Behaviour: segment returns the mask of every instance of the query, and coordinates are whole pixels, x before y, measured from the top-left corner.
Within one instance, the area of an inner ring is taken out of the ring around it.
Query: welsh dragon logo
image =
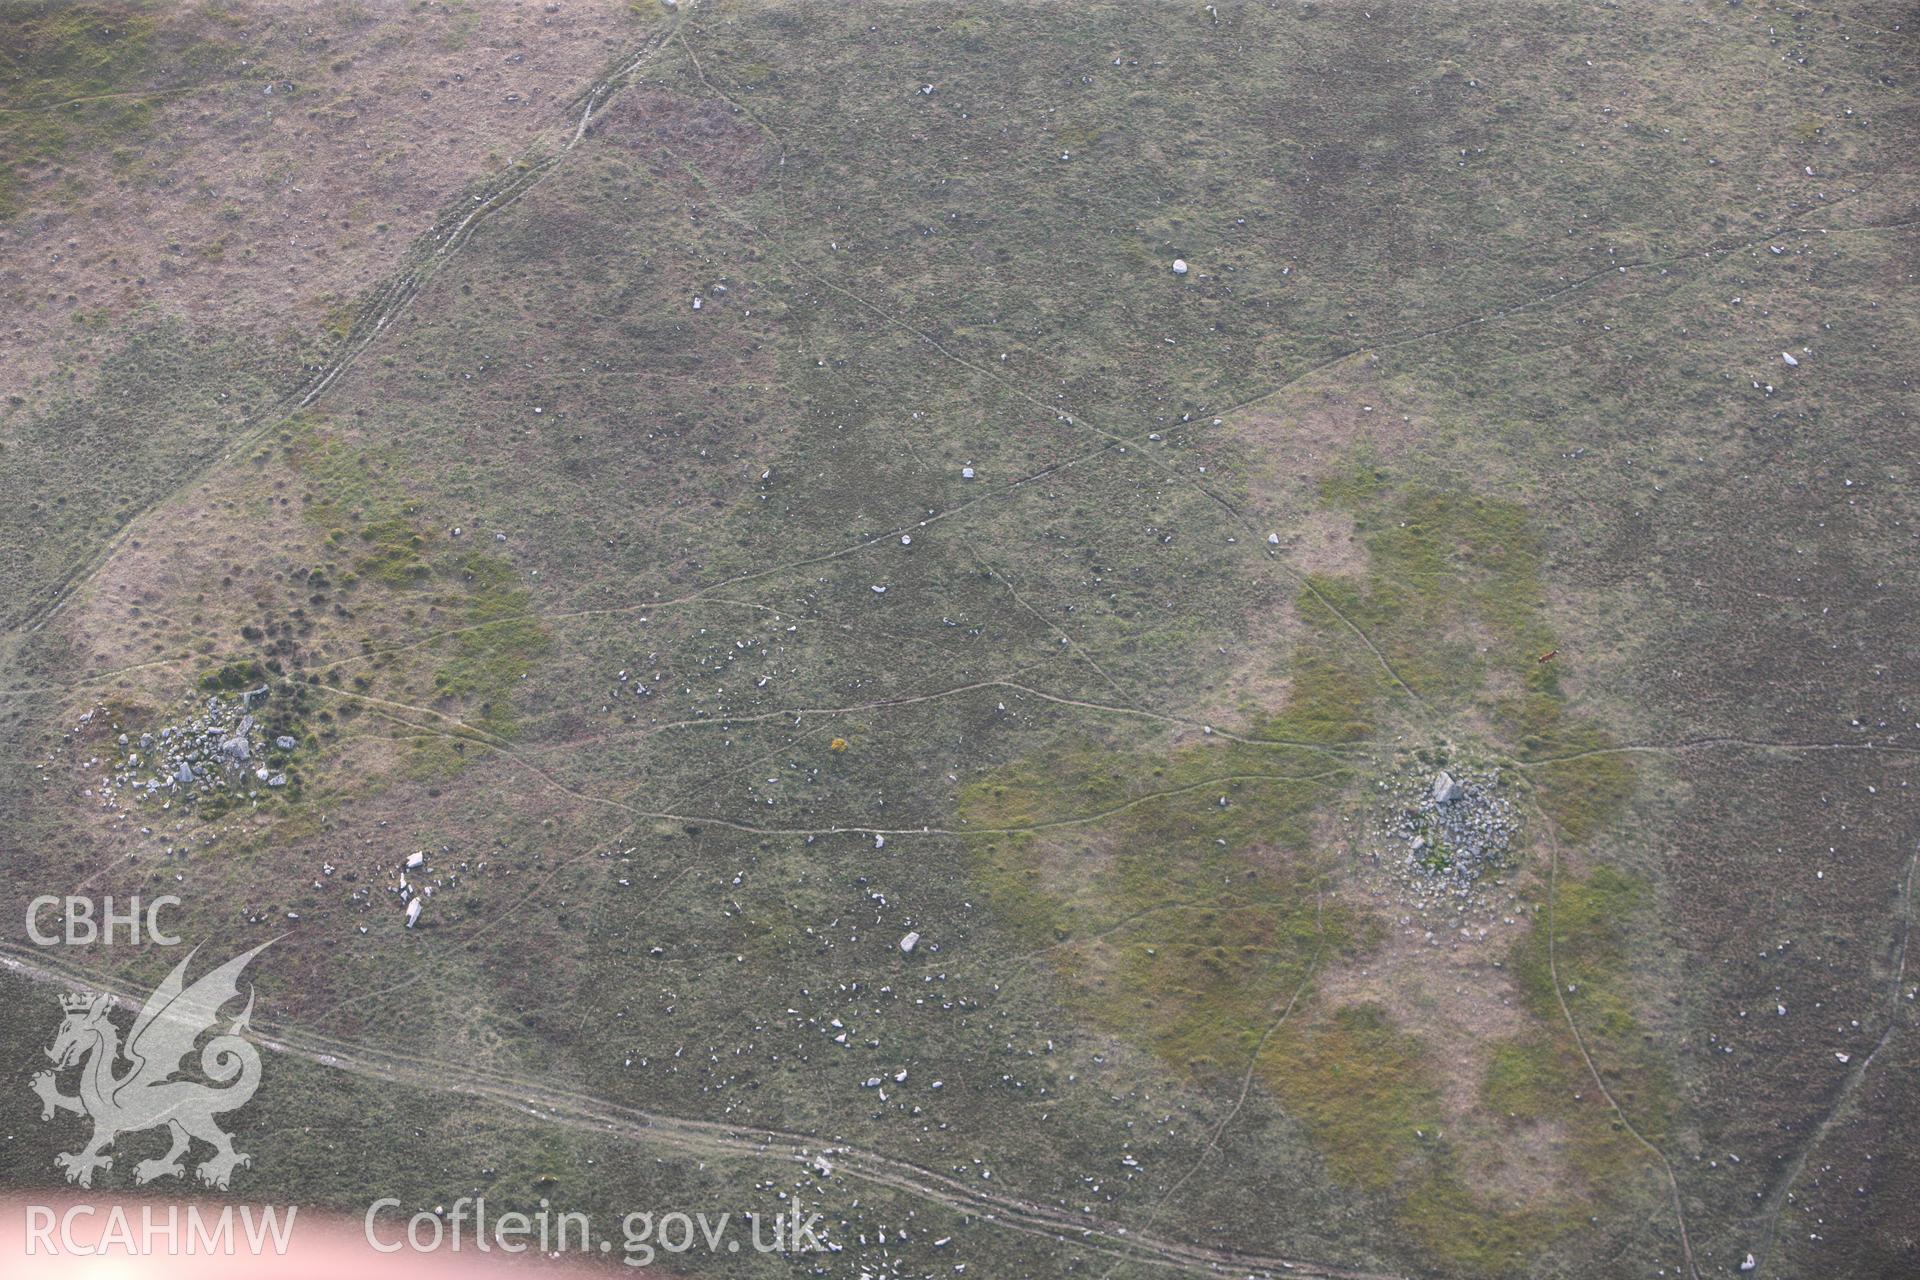
[[[114,1002],[106,995],[62,995],[65,1017],[47,1053],[56,1070],[36,1073],[30,1084],[41,1099],[43,1122],[62,1110],[85,1115],[95,1123],[91,1139],[79,1150],[54,1157],[68,1181],[89,1188],[95,1171],[112,1168],[112,1157],[104,1153],[119,1137],[165,1126],[172,1146],[161,1158],[142,1160],[133,1168],[136,1184],[186,1173],[182,1159],[195,1139],[211,1145],[215,1152],[195,1170],[199,1183],[225,1190],[235,1167],[251,1164],[251,1157],[237,1151],[213,1117],[243,1107],[259,1086],[261,1062],[257,1048],[240,1034],[248,1028],[254,1002],[250,987],[245,1009],[200,1049],[199,1067],[206,1080],[176,1078],[204,1033],[214,1029],[222,1008],[239,997],[238,980],[245,967],[268,943],[242,954],[186,986],[185,976],[192,954],[175,967],[137,1014],[123,1052],[110,1012]],[[60,1094],[56,1073],[76,1066],[80,1070],[77,1096]]]

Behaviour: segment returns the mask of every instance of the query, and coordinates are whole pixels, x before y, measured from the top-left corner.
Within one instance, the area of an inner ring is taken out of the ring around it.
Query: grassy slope
[[[953,1176],[1189,1238],[1380,1268],[1582,1275],[1679,1261],[1661,1171],[1595,1096],[1547,969],[1548,893],[1560,986],[1613,1098],[1675,1166],[1703,1270],[1756,1247],[1753,1195],[1833,1096],[1831,1032],[1762,1014],[1775,1000],[1879,1034],[1906,779],[1881,757],[1613,749],[1707,737],[1838,742],[1907,714],[1896,623],[1912,605],[1901,455],[1913,320],[1891,292],[1911,267],[1910,205],[1895,151],[1905,103],[1878,78],[1908,38],[1814,14],[1581,10],[1058,11],[1034,7],[722,7],[693,13],[676,44],[539,189],[486,227],[319,409],[178,498],[175,513],[227,500],[276,536],[249,556],[184,557],[136,623],[111,565],[81,618],[26,658],[30,677],[154,660],[162,665],[15,709],[30,744],[106,693],[149,721],[222,662],[262,660],[303,683],[317,757],[301,791],[220,826],[100,824],[52,792],[14,783],[22,886],[65,864],[111,863],[116,888],[184,883],[199,935],[244,936],[301,915],[269,986],[279,1016],[316,1031],[541,1077],[663,1112],[836,1135]],[[1321,966],[1370,954],[1387,923],[1346,902],[1334,818],[1397,748],[1451,742],[1509,765],[1534,815],[1523,880],[1534,922],[1508,956],[1525,1030],[1487,1046],[1475,1123],[1432,1141],[1446,1063],[1381,1009],[1316,1000]],[[1564,1186],[1519,1206],[1488,1198],[1461,1162],[1565,1115]],[[536,1190],[530,1138],[443,1116],[449,1195],[508,1147],[513,1196]],[[1230,725],[1254,745],[1158,718],[1245,662],[1264,682]],[[381,888],[413,847],[459,868],[411,934]],[[974,1229],[965,1246],[985,1274],[1063,1273],[1079,1252]],[[276,1149],[269,1184],[350,1206],[364,1173]],[[536,1149],[574,1202],[640,1194],[566,1147]],[[1819,1231],[1856,1259],[1898,1250],[1861,1209],[1829,1204]],[[259,1132],[333,1123],[317,1102],[263,1094]],[[1341,564],[1295,554],[1296,533],[1345,519],[1356,542]],[[10,1176],[43,1179],[53,1137],[29,1123]],[[910,1081],[883,1100],[863,1080],[906,1066]],[[1782,1265],[1818,1275],[1823,1255],[1800,1243]],[[316,875],[327,859],[374,894]],[[908,927],[941,949],[898,953]]]

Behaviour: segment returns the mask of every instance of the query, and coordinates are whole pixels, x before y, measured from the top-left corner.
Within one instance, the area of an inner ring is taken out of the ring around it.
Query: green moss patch
[[[1377,469],[1353,467],[1323,485],[1323,499],[1350,512],[1369,557],[1363,574],[1310,576],[1294,601],[1307,633],[1295,648],[1286,702],[1247,726],[1248,742],[1215,737],[1157,754],[1082,742],[1004,766],[962,793],[974,868],[1000,916],[1059,962],[1075,1000],[1096,1021],[1199,1079],[1230,1079],[1248,1069],[1307,1130],[1337,1181],[1384,1201],[1439,1266],[1456,1274],[1499,1275],[1517,1271],[1556,1235],[1586,1220],[1607,1182],[1642,1158],[1592,1091],[1573,1126],[1576,1179],[1547,1202],[1507,1208],[1473,1188],[1446,1136],[1439,1064],[1427,1044],[1373,1004],[1320,1009],[1310,988],[1316,962],[1365,951],[1379,925],[1321,897],[1316,824],[1360,776],[1358,759],[1339,750],[1371,740],[1403,717],[1479,713],[1501,748],[1524,757],[1576,756],[1529,770],[1541,806],[1567,840],[1591,838],[1632,793],[1633,769],[1595,722],[1568,709],[1553,666],[1539,659],[1556,645],[1542,614],[1542,545],[1518,505],[1418,484],[1396,485]],[[1556,1120],[1580,1091],[1563,1019],[1543,972],[1546,924],[1538,923],[1515,959],[1535,1028],[1492,1048],[1484,1099],[1497,1127]],[[1561,885],[1556,960],[1586,994],[1576,1016],[1612,1047],[1638,1035],[1624,1003],[1623,926],[1641,891],[1616,875]],[[1645,1055],[1623,1089],[1649,1097],[1665,1090]],[[1450,853],[1436,841],[1429,856],[1443,864]],[[1410,708],[1401,681],[1427,705]]]
[[[1297,1115],[1313,1132],[1329,1168],[1346,1184],[1377,1192],[1392,1189],[1421,1135],[1437,1135],[1441,1125],[1438,1093],[1433,1084],[1436,1067],[1421,1041],[1396,1027],[1382,1009],[1370,1005],[1344,1006],[1300,1033],[1278,1036],[1260,1063],[1260,1077],[1274,1087],[1291,1114]]]
[[[1659,1144],[1672,1120],[1674,1095],[1669,1068],[1649,1043],[1629,996],[1634,987],[1628,948],[1634,917],[1648,909],[1649,890],[1644,882],[1602,865],[1584,879],[1561,878],[1554,891],[1551,920],[1552,951],[1549,965],[1549,920],[1543,915],[1515,947],[1511,966],[1529,1011],[1552,1030],[1562,1052],[1553,1064],[1561,1082],[1590,1080],[1560,1013],[1563,999],[1602,1070],[1610,1091],[1649,1140]],[[1507,1081],[1515,1104],[1525,1097],[1517,1078]]]
[[[203,23],[150,4],[118,3],[80,5],[11,0],[0,5],[0,220],[20,213],[23,187],[34,173],[80,153],[122,146],[149,130],[157,97],[236,72],[242,53],[238,46],[202,36]]]
[[[474,722],[497,737],[511,737],[514,731],[513,690],[548,647],[549,635],[543,624],[531,614],[532,602],[511,566],[502,560],[476,553],[449,558],[441,570],[462,583],[465,628],[451,639],[452,655],[434,674],[434,687],[439,696],[456,699],[475,713]]]
[[[1632,794],[1635,774],[1631,759],[1611,750],[1616,743],[1593,719],[1569,710],[1551,656],[1558,644],[1543,614],[1542,545],[1519,504],[1415,484],[1393,485],[1384,471],[1358,465],[1322,485],[1323,499],[1350,512],[1368,552],[1368,569],[1362,580],[1315,578],[1312,585],[1325,604],[1364,631],[1405,683],[1443,712],[1478,705],[1518,758],[1543,762],[1530,773],[1542,808],[1570,842],[1585,841],[1599,832]]]

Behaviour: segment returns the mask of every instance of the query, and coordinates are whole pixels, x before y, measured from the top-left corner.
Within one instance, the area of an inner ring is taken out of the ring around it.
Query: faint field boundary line
[[[1411,688],[1369,635],[1322,593],[1309,577],[1288,564],[1272,546],[1262,544],[1259,530],[1238,507],[1206,483],[1192,479],[1140,446],[1142,437],[1130,437],[1099,426],[1083,414],[1073,414],[1000,377],[991,369],[966,358],[915,325],[799,262],[779,239],[767,233],[723,200],[699,171],[668,148],[663,148],[708,194],[717,208],[734,224],[769,244],[777,261],[821,287],[833,291],[874,314],[889,325],[920,340],[947,359],[1050,415],[1052,419],[1104,438],[1107,444],[1051,465],[1019,483],[1071,468],[1115,450],[1145,459],[1168,477],[1170,483],[1191,485],[1230,516],[1234,524],[1270,562],[1316,600],[1364,645],[1390,681],[1415,704],[1430,709],[1424,698]],[[955,515],[964,508],[956,507],[939,515]],[[1358,352],[1350,352],[1327,363],[1334,363]],[[965,505],[975,505],[988,495]],[[1010,492],[1014,485],[998,492]]]
[[[354,320],[336,358],[243,422],[221,447],[182,470],[176,482],[129,515],[116,534],[52,584],[45,600],[8,627],[6,634],[15,639],[38,633],[130,538],[137,522],[194,482],[245,451],[301,409],[310,406],[356,361],[471,235],[480,220],[507,207],[531,190],[572,150],[578,131],[555,151],[545,152],[552,134],[531,141],[504,181],[458,200],[408,248],[398,271],[372,293]],[[681,13],[642,43],[634,59],[587,90],[587,116],[603,91],[609,99],[639,67],[666,45],[685,17]]]
[[[1573,1024],[1570,1012],[1567,1011],[1564,999],[1560,1001],[1563,1012],[1567,1013],[1569,1027],[1572,1029],[1576,1041],[1579,1045],[1583,1058],[1586,1058],[1589,1069],[1594,1075],[1595,1081],[1600,1087],[1603,1093],[1606,1093],[1606,1086],[1600,1080],[1598,1073],[1595,1069],[1591,1058],[1587,1056],[1585,1044],[1580,1039],[1578,1028]],[[1432,331],[1431,333],[1419,335],[1406,339],[1402,342],[1391,344],[1392,345],[1403,345],[1407,342],[1412,342],[1422,340],[1423,338],[1435,336],[1453,331],[1458,328],[1462,327],[1466,324],[1479,323],[1479,320],[1462,322],[1462,325],[1451,326],[1447,328]],[[1553,903],[1552,892],[1550,888],[1549,903],[1549,958],[1550,970],[1552,966],[1552,955],[1553,935],[1551,926]],[[1663,1164],[1666,1164],[1665,1158],[1662,1154],[1635,1131],[1633,1135],[1651,1150],[1661,1159]],[[1901,965],[1903,971],[1904,969],[1905,955],[1905,932],[1903,929],[1901,944]],[[316,396],[325,388],[326,382],[331,380],[332,375],[329,374],[327,380],[322,382],[320,386],[316,387],[309,398]],[[1344,356],[1338,357],[1332,363],[1337,363],[1354,355],[1362,354],[1365,349],[1359,349]],[[581,122],[581,129],[575,133],[575,140],[577,141],[580,135],[584,130],[587,119],[584,115]],[[1810,746],[1803,748],[1816,750],[1823,749],[1844,749],[1839,746],[1831,747]],[[408,292],[405,297],[401,298],[397,306],[404,306],[407,300],[411,298],[413,292]],[[1683,1247],[1685,1244],[1685,1236],[1686,1228],[1684,1218],[1682,1216],[1681,1225]],[[474,220],[471,217],[456,230],[456,235],[461,231],[465,230],[467,225]],[[1911,887],[1912,873],[1912,865],[1910,862],[1908,876],[1908,886],[1909,892]],[[1894,1028],[1890,1026],[1886,1034],[1882,1038],[1882,1044],[1884,1044],[1887,1037],[1891,1035]],[[1655,750],[1659,748],[1621,748],[1621,750]],[[450,242],[448,245],[443,245],[441,251],[444,252],[454,247]],[[1690,1249],[1688,1252],[1688,1262],[1691,1270],[1693,1265]],[[1632,1130],[1631,1124],[1626,1122],[1623,1113],[1620,1117],[1623,1123],[1626,1123],[1630,1131]],[[1744,744],[1744,745],[1765,746],[1774,745],[1772,744],[1756,743]],[[1672,1170],[1670,1164],[1668,1167],[1668,1174],[1670,1182],[1672,1181]],[[1678,1209],[1677,1197],[1678,1195],[1677,1183],[1674,1188],[1676,1196],[1676,1209]],[[587,109],[589,116],[592,110],[592,103],[590,100]],[[376,328],[385,326],[386,320],[382,319]],[[870,830],[861,828],[849,828],[849,830]],[[1577,755],[1572,757],[1564,757],[1568,759],[1580,758]],[[1610,1104],[1614,1102],[1609,1094],[1608,1099]],[[1209,784],[1203,782],[1195,785],[1202,786]],[[983,831],[972,834],[984,834],[989,832]],[[1871,1061],[1872,1055],[1867,1055],[1867,1060]],[[1616,1114],[1619,1110],[1616,1103],[1615,1105]],[[1556,849],[1556,870],[1557,868],[1557,847]],[[1541,761],[1540,763],[1549,763],[1552,761]],[[1376,656],[1379,656],[1377,650],[1375,650]],[[705,819],[701,819],[701,821],[712,821]],[[1599,754],[1597,753],[1582,753],[1585,754]],[[1363,633],[1362,640],[1366,639]],[[1398,679],[1396,674],[1395,678],[1397,683]],[[514,194],[517,198],[518,191]],[[1391,667],[1388,668],[1391,675]],[[370,335],[368,341],[372,340]],[[691,49],[688,54],[691,56]],[[1368,642],[1371,649],[1371,642]],[[1877,1046],[1875,1052],[1877,1053],[1878,1050]],[[1697,1275],[1697,1268],[1694,1273]],[[1407,691],[1411,694],[1411,689]],[[1558,989],[1555,994],[1558,995]],[[338,369],[333,372],[337,373]],[[527,186],[531,186],[530,182]],[[1229,506],[1229,510],[1233,509]],[[1271,552],[1267,553],[1271,556]],[[1382,661],[1384,664],[1384,657]]]
[[[747,1124],[732,1125],[640,1110],[537,1080],[433,1058],[378,1049],[258,1021],[261,1043],[271,1050],[332,1069],[440,1093],[460,1093],[528,1115],[539,1121],[661,1146],[687,1155],[807,1163],[830,1157],[834,1171],[983,1218],[995,1225],[1133,1262],[1209,1276],[1235,1272],[1280,1273],[1331,1280],[1400,1280],[1399,1275],[1365,1271],[1303,1259],[1255,1255],[1150,1237],[1121,1224],[1007,1194],[988,1192],[949,1175],[834,1140]],[[31,981],[85,987],[136,1009],[145,997],[123,983],[76,967],[57,966],[18,944],[0,942],[0,965]]]
[[[1363,344],[1329,358],[1274,386],[1213,412],[1214,416],[1222,417],[1264,403],[1298,383],[1328,370],[1356,356],[1375,353],[1418,342],[1477,325],[1501,319],[1579,289],[1607,275],[1642,267],[1724,255],[1751,248],[1772,238],[1796,234],[1847,234],[1905,229],[1920,224],[1920,219],[1910,221],[1836,228],[1794,226],[1782,227],[1747,241],[1738,243],[1717,243],[1700,250],[1690,251],[1658,258],[1612,264],[1553,290],[1502,308],[1416,333],[1404,336],[1384,335],[1378,338],[1365,340]],[[629,76],[669,42],[676,39],[694,62],[703,84],[710,90],[746,115],[773,141],[784,148],[777,135],[745,107],[711,84],[679,30],[684,18],[683,14],[654,39],[643,45],[641,51],[620,70],[575,98],[575,102],[585,100],[586,106],[579,127],[565,149],[569,150],[582,134],[595,106],[600,90],[604,87],[609,89],[608,97]],[[17,634],[38,630],[46,618],[70,597],[70,589],[77,579],[88,576],[124,541],[131,527],[132,519],[137,519],[169,496],[163,495],[134,515],[116,538],[106,545],[90,564],[79,566],[54,588],[55,597],[35,615],[29,615],[28,620],[14,629]],[[1406,683],[1367,634],[1327,600],[1312,583],[1287,564],[1270,548],[1262,548],[1269,559],[1298,582],[1363,642],[1395,685],[1420,705],[1425,706],[1425,702]],[[965,508],[1004,494],[1021,485],[1048,474],[1076,465],[1106,452],[1108,448],[1104,447],[1084,455],[1052,464],[1028,477],[1024,477],[1001,490],[992,491],[961,506],[949,509],[923,523],[960,513]],[[857,551],[896,534],[897,530],[854,546],[806,558],[768,570],[742,575],[713,584],[711,588],[703,588],[702,592],[735,582],[749,580]],[[391,306],[391,312],[380,316],[373,327],[375,333],[417,292],[418,282],[411,277],[402,277],[374,302],[378,303],[397,288],[401,294]],[[194,474],[200,474],[252,442],[276,423],[271,420],[252,431],[247,437],[234,441],[229,449],[209,460],[205,467]],[[836,289],[895,324],[904,326],[903,322],[825,279],[794,263],[799,270],[825,287]],[[326,387],[345,365],[341,364],[319,375],[319,383],[304,395],[300,403],[308,403]],[[748,229],[759,235],[766,235],[723,203],[723,208],[731,219],[738,221]],[[1044,404],[1017,388],[1001,383],[1014,393],[1042,405],[1050,413],[1061,413],[1057,407]],[[470,226],[478,211],[469,214],[455,230],[455,239]],[[511,192],[502,192],[496,199],[504,196],[508,203],[533,184],[529,181],[525,186]],[[695,179],[705,185],[705,181],[698,171],[675,158]],[[501,618],[470,628],[456,629],[465,630],[512,621],[512,618]],[[603,612],[615,612],[650,607],[642,602],[619,610],[610,609]],[[1217,502],[1225,502],[1203,484],[1199,487]],[[1109,437],[1124,446],[1139,443],[1120,437]],[[978,372],[983,372],[970,362],[961,359],[963,365]],[[936,347],[951,358],[959,360],[957,356],[934,343]],[[1239,518],[1239,512],[1230,504],[1225,504],[1227,510]],[[366,655],[338,660],[342,663],[359,660]],[[999,384],[999,379],[989,371],[984,374]],[[453,246],[451,242],[440,246],[442,252]],[[16,690],[0,690],[1,697]],[[425,240],[434,239],[435,232],[429,232]],[[1176,472],[1169,472],[1177,479],[1185,479]],[[910,326],[905,326],[908,332],[919,333]],[[540,173],[532,174],[532,181],[537,181]],[[783,252],[781,256],[791,262],[791,257]],[[932,342],[932,338],[919,334],[924,340]],[[581,615],[602,611],[581,611]],[[1254,537],[1258,538],[1258,530],[1253,530]],[[369,334],[366,341],[370,342],[373,335]],[[435,637],[429,637],[424,643],[431,641]]]
[[[1631,754],[1671,755],[1700,750],[1721,749],[1792,752],[1871,752],[1920,753],[1920,747],[1870,741],[1854,743],[1813,743],[1716,736],[1682,740],[1669,744],[1632,744],[1592,749],[1556,756],[1513,758],[1513,763],[1522,770],[1610,755]]]
[[[610,615],[684,605],[725,587],[765,578],[856,553],[892,539],[907,531],[961,515],[975,506],[1004,497],[1015,490],[1107,454],[1118,444],[1122,451],[1141,442],[1137,439],[1110,436],[1109,444],[1048,465],[924,519],[902,524],[885,532],[844,547],[821,552],[763,569],[733,575],[674,599],[636,602],[624,605],[545,613],[533,610],[437,632],[410,643],[343,657],[318,669],[327,670],[384,654],[422,647],[447,637],[468,633],[521,620],[542,618],[551,620]],[[1920,218],[1908,221],[1847,227],[1782,227],[1743,243],[1716,245],[1663,258],[1615,264],[1536,297],[1494,311],[1407,336],[1387,335],[1330,357],[1273,386],[1210,413],[1221,418],[1264,404],[1300,383],[1332,369],[1355,357],[1400,347],[1513,315],[1546,301],[1568,294],[1608,275],[1635,268],[1694,259],[1722,256],[1748,249],[1772,239],[1795,234],[1849,234],[1905,230],[1920,225]],[[1262,547],[1269,560],[1295,580],[1362,641],[1395,684],[1422,706],[1426,705],[1403,680],[1367,634],[1328,601],[1309,580],[1282,560],[1270,547]],[[108,678],[116,673],[189,660],[181,657],[143,663],[86,679]],[[765,233],[723,203],[723,212],[754,234],[765,237]],[[795,268],[824,286],[846,294],[846,290],[794,263]],[[883,310],[849,293],[850,297],[895,324],[903,324]],[[960,363],[1006,388],[997,376],[963,359]],[[40,691],[49,686],[26,686],[0,690],[0,697],[27,691]],[[98,557],[102,561],[126,536],[125,529]],[[676,156],[676,161],[705,186],[703,177]],[[1011,387],[1007,388],[1034,403],[1041,403]],[[1053,406],[1044,406],[1050,414],[1061,412]],[[791,263],[791,257],[782,251],[781,257]],[[592,112],[591,98],[586,109]]]
[[[1221,1138],[1244,1108],[1258,1063],[1272,1038],[1292,1015],[1319,969],[1325,952],[1326,942],[1323,913],[1324,907],[1324,885],[1316,884],[1315,918],[1317,934],[1315,949],[1306,969],[1287,1002],[1277,1016],[1269,1022],[1249,1056],[1233,1106],[1214,1129],[1205,1147],[1188,1170],[1156,1201],[1141,1226],[1142,1231],[1148,1230],[1174,1196],[1193,1178],[1218,1147]],[[1114,1272],[1111,1267],[1101,1279],[1109,1280]]]
[[[1139,703],[1121,685],[1065,628],[1047,619],[1031,604],[1021,596],[1010,579],[985,560],[976,555],[976,562],[1002,585],[1017,606],[1050,631],[1076,657],[1087,664],[1125,703],[1138,707]]]
[[[743,715],[720,715],[664,721],[557,743],[524,747],[453,715],[425,705],[401,702],[330,685],[310,685],[310,691],[429,717],[447,724],[448,728],[427,730],[439,736],[467,736],[525,757],[543,756],[629,738],[644,739],[666,732],[704,728],[730,729],[735,726],[806,718],[835,717],[937,701],[987,689],[1007,689],[1052,704],[1126,717],[1144,718],[1238,744],[1351,758],[1375,756],[1376,748],[1361,742],[1322,742],[1241,734],[1194,719],[1127,705],[1103,703],[1056,694],[1008,677],[993,677],[937,690],[838,706],[796,705]]]
[[[1606,1084],[1565,998],[1565,988],[1558,974],[1556,948],[1557,884],[1561,858],[1561,846],[1552,821],[1537,804],[1532,804],[1546,837],[1550,856],[1547,898],[1546,936],[1548,969],[1556,1001],[1575,1046],[1595,1085],[1622,1128],[1657,1160],[1664,1173],[1678,1229],[1682,1252],[1691,1280],[1700,1280],[1700,1272],[1693,1255],[1683,1196],[1674,1170],[1665,1153],[1636,1127]]]
[[[359,693],[348,696],[369,705],[371,713],[411,729],[473,743],[498,754],[545,784],[583,803],[613,808],[644,820],[713,826],[761,836],[821,836],[843,834],[889,837],[932,836],[965,838],[987,835],[1009,835],[1074,827],[1104,820],[1147,803],[1230,782],[1312,782],[1353,772],[1351,767],[1342,764],[1313,774],[1229,773],[1133,796],[1118,804],[1090,813],[1014,827],[943,827],[930,824],[902,827],[841,823],[807,827],[761,826],[717,815],[646,809],[621,799],[599,795],[570,785],[523,757],[513,745],[489,732],[459,723],[456,730],[441,730],[403,718],[397,712],[426,710]],[[429,712],[438,718],[451,719],[442,713]]]
[[[254,82],[245,77],[230,77],[214,80],[154,89],[125,91],[82,96],[45,104],[0,108],[0,115],[25,115],[44,114],[97,102],[155,98],[209,91]]]
[[[605,743],[647,738],[666,732],[702,728],[725,728],[789,720],[794,728],[806,718],[837,717],[923,704],[990,689],[1006,689],[1052,704],[1119,716],[1147,719],[1244,745],[1350,757],[1368,757],[1377,753],[1371,746],[1359,742],[1327,743],[1239,734],[1192,719],[1126,705],[1103,703],[1051,693],[1009,676],[987,678],[929,692],[902,695],[839,706],[796,705],[743,715],[721,715],[662,721],[555,743],[518,747],[524,756],[546,756]],[[1027,670],[1013,672],[1013,676],[1025,676]]]
[[[1766,1224],[1760,1244],[1751,1251],[1757,1262],[1753,1274],[1757,1276],[1769,1259],[1777,1234],[1778,1223],[1787,1199],[1810,1158],[1837,1125],[1841,1115],[1861,1087],[1874,1060],[1904,1024],[1902,990],[1905,983],[1913,916],[1913,891],[1916,868],[1920,863],[1920,842],[1916,843],[1899,887],[1900,905],[1894,972],[1889,991],[1886,1027],[1872,1049],[1851,1066],[1834,1098],[1766,1192],[1760,1212]]]
[[[1670,255],[1613,263],[1547,291],[1505,306],[1414,333],[1382,335],[1328,358],[1277,385],[1211,413],[1221,418],[1265,402],[1300,382],[1357,356],[1377,354],[1501,320],[1577,291],[1606,276],[1697,259],[1710,259],[1750,249],[1769,239],[1794,234],[1832,234],[1903,229],[1916,221],[1847,228],[1787,226],[1742,242],[1720,242]],[[840,294],[897,328],[927,343],[943,356],[1070,425],[1081,426],[1107,438],[1109,445],[1056,465],[1060,470],[1105,452],[1108,447],[1133,448],[1177,482],[1193,483],[1259,544],[1260,532],[1237,507],[1203,482],[1191,480],[1138,446],[1141,441],[1105,430],[1082,415],[1073,414],[999,377],[994,371],[965,358],[909,322],[799,262],[780,237],[771,236],[721,198],[697,169],[667,148],[667,153],[705,190],[731,222],[772,245],[778,260],[820,286]],[[1308,576],[1293,568],[1272,547],[1261,545],[1262,552],[1360,640],[1396,687],[1423,709],[1429,705],[1405,680],[1368,633],[1323,594]],[[783,138],[754,112],[713,84],[682,34],[678,37],[704,86],[749,119],[785,157],[788,149]]]
[[[1130,448],[1168,475],[1174,483],[1192,483],[1212,502],[1224,510],[1270,561],[1312,596],[1362,642],[1391,681],[1417,705],[1427,709],[1428,704],[1405,680],[1364,629],[1326,598],[1309,577],[1294,569],[1271,547],[1261,543],[1259,530],[1238,507],[1203,481],[1193,480],[1139,446],[1141,441],[1104,429],[1082,415],[1074,415],[958,354],[930,334],[799,262],[786,246],[783,237],[770,236],[721,198],[698,170],[667,147],[666,151],[713,199],[729,220],[773,245],[778,260],[822,286],[873,312],[889,325],[913,335],[953,362],[1071,426],[1080,426],[1106,438],[1110,444],[1082,457],[1095,457],[1116,445],[1124,453]],[[699,81],[723,101],[737,108],[779,151],[782,174],[788,149],[781,136],[750,109],[712,84],[682,32],[674,33],[692,61]],[[1074,458],[1061,465],[1061,469],[1077,464],[1083,458]],[[786,209],[782,187],[782,219]]]

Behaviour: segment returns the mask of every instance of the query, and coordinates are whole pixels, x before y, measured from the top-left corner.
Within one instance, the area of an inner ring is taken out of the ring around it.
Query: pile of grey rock
[[[285,754],[298,746],[296,739],[281,734],[269,749],[263,739],[263,731],[251,709],[266,701],[271,689],[263,685],[232,698],[210,695],[196,712],[154,732],[142,732],[136,741],[123,732],[117,741],[124,754],[115,760],[110,782],[140,795],[188,796],[215,790],[245,791],[260,783],[275,789],[287,785],[286,773],[268,765],[270,750]]]
[[[1498,791],[1498,770],[1479,776],[1442,770],[1427,780],[1417,799],[1400,810],[1397,828],[1391,833],[1404,842],[1406,876],[1440,885],[1470,886],[1489,871],[1505,864],[1518,824],[1513,807]]]
[[[1361,824],[1353,839],[1360,883],[1384,905],[1389,904],[1394,926],[1432,947],[1478,946],[1525,922],[1524,911],[1512,880],[1524,838],[1518,811],[1503,789],[1499,770],[1471,767],[1432,751],[1401,757],[1393,768],[1372,781],[1367,807],[1351,815]]]

